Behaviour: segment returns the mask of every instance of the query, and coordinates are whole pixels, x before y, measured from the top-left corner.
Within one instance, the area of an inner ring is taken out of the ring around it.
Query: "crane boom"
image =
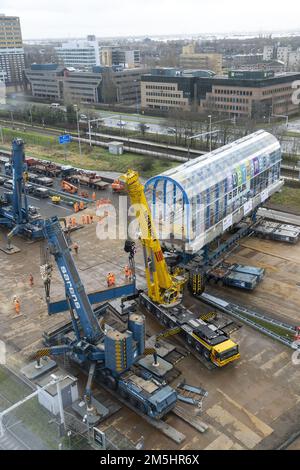
[[[149,298],[155,302],[166,306],[171,305],[180,301],[185,278],[180,278],[170,274],[163,254],[159,240],[157,236],[150,209],[145,195],[144,188],[140,181],[138,172],[129,169],[126,174],[121,177],[125,182],[127,190],[131,203],[135,210],[135,214],[140,226],[141,236],[145,265],[145,271]]]
[[[56,216],[46,220],[44,226],[44,233],[45,237],[48,241],[51,253],[54,257],[65,285],[66,295],[74,312],[80,320],[84,334],[90,343],[94,344],[98,341],[102,334],[99,324],[89,301],[88,296],[82,283],[72,256],[66,239],[61,229],[59,221]]]

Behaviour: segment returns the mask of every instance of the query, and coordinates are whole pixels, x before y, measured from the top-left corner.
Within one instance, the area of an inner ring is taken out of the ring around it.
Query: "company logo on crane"
[[[65,266],[61,266],[61,268],[60,269],[66,284],[68,290],[74,303],[76,309],[80,309],[81,307],[77,297],[75,293],[75,291],[69,276],[67,272],[67,270]]]

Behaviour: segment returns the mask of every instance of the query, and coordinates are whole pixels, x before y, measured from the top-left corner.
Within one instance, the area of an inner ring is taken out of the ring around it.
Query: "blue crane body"
[[[10,240],[14,235],[21,234],[34,239],[38,239],[43,237],[43,233],[42,229],[43,221],[36,208],[29,206],[28,203],[26,191],[26,187],[23,175],[26,168],[24,149],[24,142],[20,139],[14,139],[12,142],[12,153],[11,162],[13,185],[12,192],[4,193],[4,197],[0,201],[0,223],[11,229],[11,231],[8,235],[8,240]]]
[[[49,251],[53,255],[64,283],[67,301],[71,317],[74,336],[66,335],[60,339],[60,344],[38,351],[34,357],[39,358],[46,355],[52,356],[67,355],[74,361],[85,368],[89,367],[89,375],[85,395],[87,405],[91,403],[91,384],[94,377],[105,385],[114,390],[145,414],[153,418],[159,418],[163,416],[175,406],[177,399],[177,394],[175,390],[155,377],[149,377],[144,369],[136,363],[145,353],[145,340],[144,317],[136,314],[130,315],[126,332],[120,332],[108,326],[103,330],[90,303],[89,298],[82,283],[67,242],[57,217],[53,217],[44,221],[43,234],[48,243]],[[41,267],[44,274],[43,279],[46,286],[51,276],[51,266],[47,265]],[[49,296],[49,285],[46,289],[47,301]],[[131,367],[135,366],[134,373]]]

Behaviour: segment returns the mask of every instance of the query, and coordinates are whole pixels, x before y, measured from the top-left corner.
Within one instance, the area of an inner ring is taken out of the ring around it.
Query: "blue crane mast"
[[[43,234],[42,229],[43,221],[36,208],[28,205],[25,182],[23,174],[27,170],[26,166],[24,148],[24,142],[20,139],[14,139],[12,142],[12,154],[11,158],[12,176],[13,183],[12,192],[5,192],[0,201],[0,224],[1,224],[11,229],[7,237],[8,241],[8,250],[10,247],[10,241],[13,236],[19,234],[35,239],[42,238]]]

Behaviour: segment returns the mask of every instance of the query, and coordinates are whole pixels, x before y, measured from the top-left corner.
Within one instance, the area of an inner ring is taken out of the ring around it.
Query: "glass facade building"
[[[272,194],[280,189],[283,183],[280,179],[281,148],[277,139],[270,133],[261,130],[163,173],[148,180],[145,186],[147,197],[151,205],[153,215],[156,225],[159,229],[159,237],[166,246],[174,245],[189,252],[196,252],[245,217],[250,214]]]

